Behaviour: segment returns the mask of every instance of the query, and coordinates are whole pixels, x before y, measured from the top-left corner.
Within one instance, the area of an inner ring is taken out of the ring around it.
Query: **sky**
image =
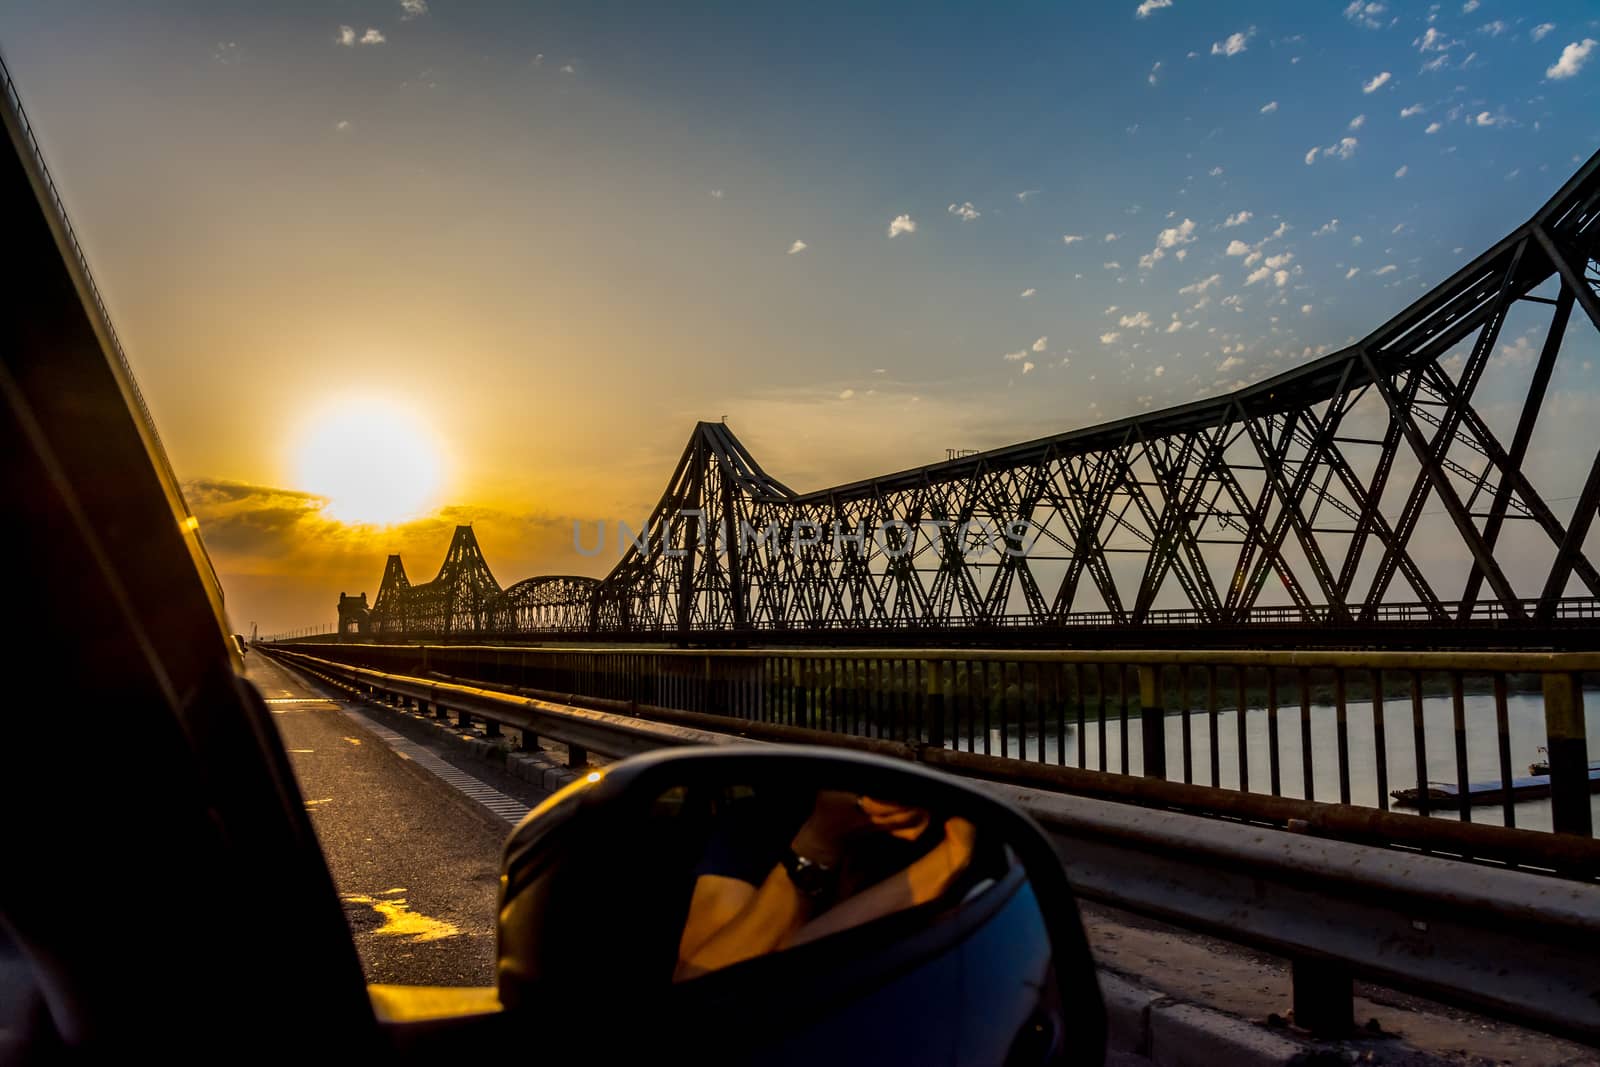
[[[414,582],[433,576],[456,522],[471,522],[502,585],[536,573],[603,574],[615,558],[575,550],[573,521],[643,521],[697,420],[725,419],[773,477],[804,491],[1212,395],[1294,366],[1363,336],[1531,215],[1600,144],[1600,11],[1590,2],[1306,3],[1157,0],[1022,5],[734,4],[493,4],[454,0],[135,3],[56,0],[0,5],[0,44],[224,584],[233,625],[268,632],[331,621],[339,592],[375,594],[387,552],[402,551]],[[1586,363],[1551,399],[1581,410],[1597,393]]]

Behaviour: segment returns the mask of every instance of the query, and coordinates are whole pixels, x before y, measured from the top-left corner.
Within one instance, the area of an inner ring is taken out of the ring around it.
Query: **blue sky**
[[[774,475],[803,490],[1195,398],[1279,371],[1366,333],[1530,215],[1600,143],[1600,10],[1591,3],[1136,3],[984,5],[704,4],[688,15],[659,4],[484,4],[465,0],[138,4],[65,0],[0,8],[0,39],[182,476],[299,492],[291,459],[306,422],[357,405],[400,409],[437,437],[451,472],[439,502],[519,517],[509,571],[543,566],[566,545],[553,531],[569,517],[643,517],[694,420],[724,416]],[[367,568],[375,548],[350,551],[349,568]]]

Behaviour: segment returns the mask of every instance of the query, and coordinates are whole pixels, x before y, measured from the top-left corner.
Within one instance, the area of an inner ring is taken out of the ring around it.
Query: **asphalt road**
[[[247,674],[267,699],[290,756],[318,836],[341,897],[369,982],[417,985],[492,985],[495,951],[495,914],[500,851],[505,836],[439,780],[404,764],[403,758],[342,714],[337,704],[294,674],[256,653],[247,656]]]

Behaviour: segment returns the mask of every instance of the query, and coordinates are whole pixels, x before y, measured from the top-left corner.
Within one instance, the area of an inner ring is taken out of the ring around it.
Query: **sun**
[[[423,422],[394,405],[354,403],[328,410],[304,436],[296,452],[297,486],[328,500],[324,513],[345,523],[390,526],[423,515],[435,502],[441,485],[443,464],[438,446]]]

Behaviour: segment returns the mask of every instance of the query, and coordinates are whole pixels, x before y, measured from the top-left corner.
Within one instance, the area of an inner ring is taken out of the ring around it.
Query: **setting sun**
[[[309,429],[296,451],[297,487],[329,500],[324,514],[348,523],[390,525],[416,517],[436,502],[435,497],[441,485],[442,465],[439,449],[424,425],[408,413],[393,407],[365,403],[332,410]]]

